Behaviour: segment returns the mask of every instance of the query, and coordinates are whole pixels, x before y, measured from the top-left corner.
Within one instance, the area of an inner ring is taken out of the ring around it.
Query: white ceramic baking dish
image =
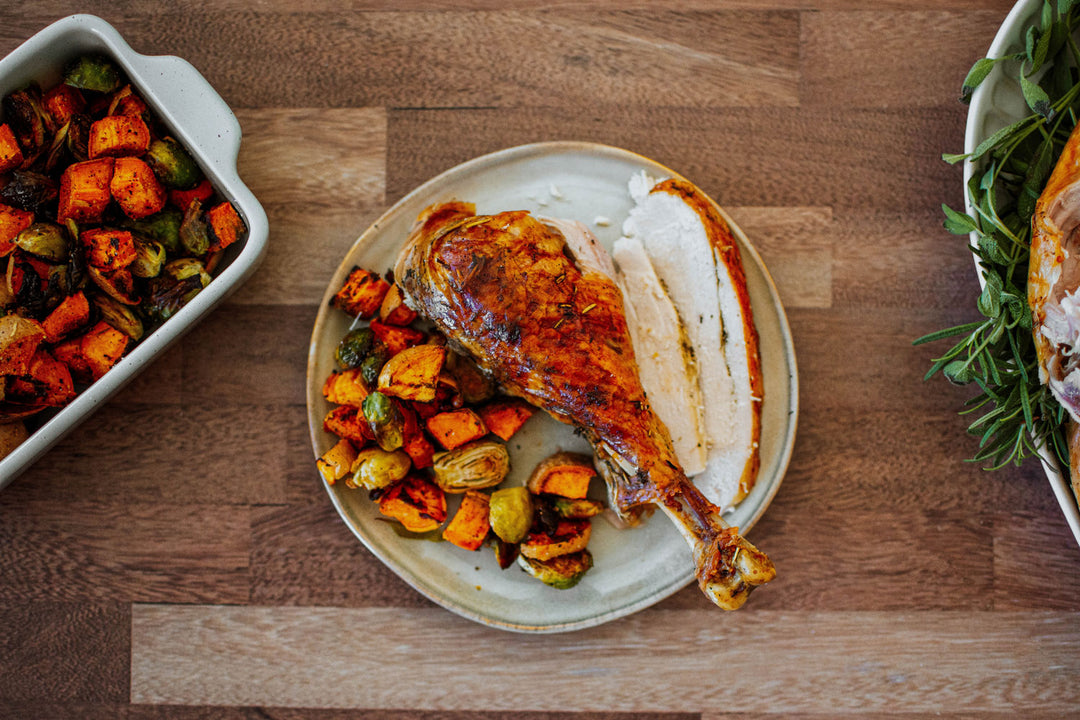
[[[115,29],[105,21],[92,15],[71,15],[43,29],[0,61],[0,97],[33,81],[46,88],[59,82],[64,64],[78,55],[90,52],[103,54],[115,60],[161,121],[186,146],[222,197],[232,202],[248,226],[247,237],[229,247],[212,283],[153,333],[149,334],[109,371],[38,428],[20,446],[0,462],[0,489],[14,479],[218,305],[254,271],[266,252],[269,220],[259,202],[238,176],[236,165],[242,134],[236,117],[218,94],[194,67],[181,58],[170,56],[147,56],[134,52]]]

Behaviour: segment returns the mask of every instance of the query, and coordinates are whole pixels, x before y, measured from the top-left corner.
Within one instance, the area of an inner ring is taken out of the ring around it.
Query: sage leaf
[[[977,87],[982,83],[992,70],[997,60],[984,57],[974,63],[964,80],[961,89],[960,102],[969,103],[972,95]]]
[[[1034,112],[1048,120],[1052,119],[1054,112],[1047,94],[1042,88],[1033,82],[1026,75],[1020,74],[1020,81],[1022,93],[1028,105]]]
[[[975,220],[970,216],[965,213],[961,213],[952,209],[943,203],[942,209],[946,216],[943,225],[948,232],[959,235],[963,235],[978,231],[978,226]]]

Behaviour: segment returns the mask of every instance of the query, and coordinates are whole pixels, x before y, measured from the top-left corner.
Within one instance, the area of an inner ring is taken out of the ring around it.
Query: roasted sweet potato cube
[[[9,255],[16,246],[14,240],[21,232],[34,223],[34,213],[0,204],[0,258]]]
[[[120,208],[129,218],[136,220],[155,214],[164,208],[167,200],[167,191],[157,178],[150,166],[138,157],[120,157],[115,160],[113,173],[110,183],[110,192]]]
[[[365,269],[357,267],[352,269],[341,289],[337,292],[332,300],[331,304],[352,316],[367,319],[372,317],[380,309],[383,298],[391,286],[377,274]]]
[[[381,322],[391,325],[406,326],[412,323],[417,317],[417,313],[404,304],[403,295],[398,284],[393,284],[389,289],[383,299],[379,312],[379,318]]]
[[[64,171],[61,177],[58,205],[58,221],[62,224],[68,219],[72,219],[79,223],[87,223],[100,221],[112,198],[110,187],[113,172],[114,158],[108,157],[70,164]]]
[[[140,116],[111,115],[92,122],[88,143],[88,155],[90,159],[108,156],[136,156],[145,153],[149,147],[151,138],[148,126]]]
[[[379,340],[386,346],[392,355],[400,352],[410,347],[422,344],[427,338],[425,333],[414,328],[389,325],[373,319],[370,324],[371,329]]]
[[[468,407],[456,410],[442,412],[432,416],[426,422],[427,429],[436,440],[447,450],[452,450],[474,440],[479,439],[489,432],[478,414]]]
[[[591,480],[597,475],[590,456],[569,452],[559,452],[550,456],[537,465],[527,482],[528,489],[535,494],[550,494],[573,499],[585,499]]]
[[[76,329],[88,323],[90,314],[89,302],[83,292],[79,291],[63,300],[45,319],[42,324],[48,342],[56,343]]]
[[[209,252],[214,252],[224,249],[240,239],[246,231],[246,226],[232,203],[226,201],[218,204],[208,210],[206,214],[207,225],[211,241]]]
[[[369,393],[362,376],[360,368],[355,368],[331,374],[324,383],[323,390],[324,397],[330,402],[339,405],[347,405],[357,407],[361,407],[364,399]]]
[[[205,178],[190,189],[170,189],[168,193],[170,202],[184,212],[193,200],[198,199],[203,205],[214,195],[214,189],[209,179]]]
[[[374,436],[362,412],[361,408],[347,405],[342,405],[331,410],[324,419],[323,426],[324,430],[353,442],[358,448],[362,447],[370,441],[374,440]]]
[[[5,173],[18,168],[22,165],[24,158],[21,148],[12,130],[8,124],[0,124],[0,174]]]
[[[382,514],[397,520],[409,531],[421,533],[436,530],[447,518],[447,507],[445,494],[437,485],[426,479],[416,475],[409,475],[391,487],[379,500],[379,509]]]
[[[102,320],[81,337],[80,351],[89,368],[92,377],[95,381],[100,378],[120,360],[127,348],[130,340],[129,336],[115,329],[106,322]]]
[[[131,85],[126,85],[115,91],[110,102],[108,115],[137,116],[145,120],[149,111],[147,104],[133,89]]]
[[[407,348],[393,355],[384,365],[378,376],[378,391],[403,399],[429,403],[435,399],[439,378],[446,356],[445,347],[427,344]]]
[[[80,233],[80,239],[86,248],[87,256],[87,262],[94,267],[107,272],[127,267],[137,257],[137,250],[133,236],[129,231],[103,228],[94,228]]]
[[[504,441],[508,441],[525,423],[536,412],[536,408],[527,402],[517,398],[503,398],[491,402],[479,408],[479,414],[488,430]]]
[[[67,366],[39,347],[30,361],[27,374],[15,380],[9,389],[8,398],[25,403],[34,403],[52,407],[61,407],[69,403],[76,395],[71,374]]]
[[[588,519],[582,520],[562,520],[558,522],[554,533],[550,535],[541,531],[534,531],[529,533],[520,545],[520,551],[525,557],[544,561],[555,557],[585,550],[591,534],[591,524]]]
[[[417,415],[411,403],[399,403],[398,407],[403,417],[403,450],[411,457],[414,468],[423,469],[432,466],[434,461],[434,446],[428,439],[420,423]]]
[[[351,467],[357,456],[357,451],[349,439],[341,438],[334,446],[320,457],[317,462],[317,467],[324,480],[331,485],[351,474]]]
[[[52,350],[54,357],[65,364],[76,381],[86,383],[93,380],[90,367],[82,353],[82,336],[75,336],[54,345]]]
[[[453,379],[456,384],[457,391],[464,403],[472,405],[491,399],[496,394],[496,385],[492,378],[485,374],[474,361],[456,352],[450,352],[445,365],[446,371]]]
[[[478,491],[468,490],[464,495],[458,509],[451,520],[443,531],[443,538],[449,542],[466,550],[475,551],[482,546],[491,528],[489,520],[489,495]]]
[[[75,114],[80,112],[86,107],[86,101],[80,90],[65,83],[60,83],[44,93],[42,100],[42,107],[45,112],[46,123],[50,131],[54,133],[68,123]]]
[[[31,360],[45,336],[45,331],[38,322],[15,315],[0,316],[0,375],[28,375]]]

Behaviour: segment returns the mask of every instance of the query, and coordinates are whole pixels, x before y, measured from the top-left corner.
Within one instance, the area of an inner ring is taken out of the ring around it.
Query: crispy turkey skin
[[[563,222],[544,223],[523,210],[477,217],[472,204],[456,202],[433,206],[421,214],[393,270],[408,304],[436,325],[449,340],[471,356],[511,394],[517,395],[579,429],[593,446],[608,487],[612,507],[630,521],[654,505],[670,516],[693,549],[698,581],[704,592],[722,608],[741,606],[752,587],[770,581],[776,572],[767,557],[720,520],[719,512],[687,479],[675,455],[667,429],[653,413],[640,383],[619,289],[600,266],[606,256],[586,229]]]

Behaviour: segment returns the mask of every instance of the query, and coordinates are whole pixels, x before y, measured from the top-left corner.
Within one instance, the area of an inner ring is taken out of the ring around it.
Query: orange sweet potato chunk
[[[80,291],[63,300],[45,319],[42,324],[48,342],[56,343],[76,329],[84,325],[89,321],[90,311],[89,303],[84,293]]]
[[[30,362],[41,343],[45,338],[45,331],[36,321],[15,315],[0,316],[0,375],[28,375]]]
[[[25,159],[13,132],[8,124],[2,124],[0,127],[0,174],[19,168]]]
[[[10,254],[16,246],[14,242],[15,238],[32,224],[34,220],[34,213],[0,204],[0,257],[4,257]]]
[[[109,157],[76,163],[68,166],[61,176],[58,205],[58,220],[62,225],[68,218],[80,223],[99,222],[112,198],[110,187],[113,171],[114,159]]]
[[[456,410],[446,411],[434,415],[427,420],[426,424],[429,432],[445,449],[452,450],[463,445],[486,435],[488,431],[479,415],[471,409],[467,408]]]
[[[445,494],[442,489],[427,479],[414,475],[410,475],[394,485],[379,499],[379,509],[382,514],[397,520],[409,531],[420,533],[436,530],[447,518],[447,507]]]
[[[470,551],[475,551],[482,546],[490,529],[489,512],[490,502],[487,494],[474,490],[469,490],[464,494],[459,508],[443,532],[443,538],[454,545]]]
[[[332,300],[332,305],[355,317],[370,319],[380,309],[383,298],[391,286],[377,274],[362,268],[354,267],[342,287]]]
[[[104,271],[112,271],[124,268],[131,264],[137,256],[137,249],[132,235],[129,231],[100,228],[95,228],[80,233],[80,239],[86,247],[87,253],[87,262],[92,266]]]
[[[110,115],[95,121],[91,126],[88,144],[88,155],[90,159],[108,156],[132,156],[144,154],[149,147],[151,139],[149,128],[141,117],[126,115]]]
[[[128,346],[130,340],[129,336],[115,329],[102,319],[82,337],[80,344],[80,351],[89,368],[92,377],[95,381],[100,378],[120,360]]]
[[[503,398],[489,403],[479,408],[479,413],[488,430],[504,441],[508,441],[528,420],[536,412],[536,408],[525,401],[517,398]]]
[[[110,185],[110,192],[122,211],[130,218],[137,220],[154,214],[163,209],[167,201],[167,192],[149,165],[141,159],[134,157],[122,157],[116,159]]]
[[[590,456],[569,452],[559,452],[550,456],[537,465],[527,482],[528,489],[535,494],[550,494],[573,499],[582,499],[586,497],[590,482],[597,475]]]
[[[222,250],[240,239],[246,231],[246,226],[232,203],[226,201],[216,205],[206,212],[206,217],[211,239],[210,252]]]

